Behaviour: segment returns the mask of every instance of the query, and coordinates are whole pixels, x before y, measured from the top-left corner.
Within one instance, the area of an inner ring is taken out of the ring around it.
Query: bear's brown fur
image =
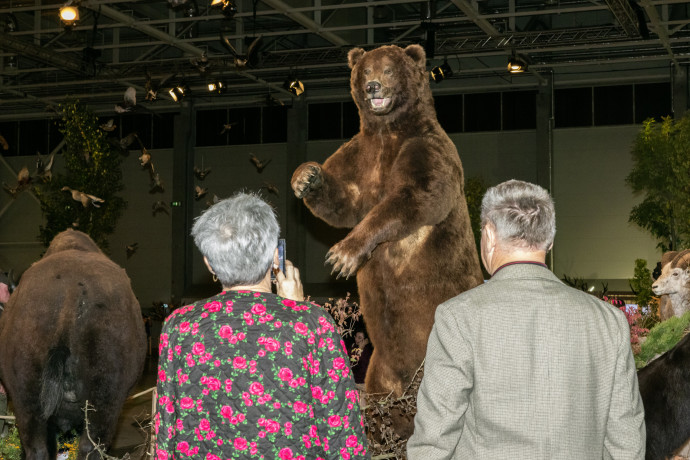
[[[352,231],[329,251],[328,260],[342,277],[356,274],[362,312],[374,348],[365,383],[367,392],[401,394],[424,359],[435,310],[440,303],[482,282],[482,275],[469,219],[463,187],[463,170],[457,150],[437,120],[425,65],[425,52],[419,45],[411,45],[403,49],[397,46],[385,46],[366,52],[360,48],[351,49],[348,56],[351,73],[351,94],[359,109],[361,131],[323,163],[305,162],[292,175],[292,188],[314,214],[334,227],[351,227]]]

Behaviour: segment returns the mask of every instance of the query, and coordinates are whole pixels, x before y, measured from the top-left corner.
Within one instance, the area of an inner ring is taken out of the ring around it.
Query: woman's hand
[[[300,278],[299,271],[289,260],[285,260],[285,273],[278,270],[275,276],[276,278],[276,285],[277,295],[282,297],[300,302],[304,301],[304,296],[302,284]]]

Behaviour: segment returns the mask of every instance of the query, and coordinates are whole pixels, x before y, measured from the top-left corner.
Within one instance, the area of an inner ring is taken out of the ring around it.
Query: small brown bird
[[[43,182],[49,182],[52,178],[52,168],[55,155],[55,151],[51,154],[46,162],[45,158],[38,151],[37,154],[38,157],[36,161],[36,176],[42,179]]]
[[[138,158],[140,162],[142,167],[144,167],[149,163],[151,159],[151,155],[148,152],[146,148],[142,145],[141,148],[142,155]]]
[[[203,188],[197,185],[196,187],[195,185],[195,191],[194,198],[197,202],[198,201],[207,193],[207,188]]]
[[[199,168],[195,166],[194,169],[194,173],[197,179],[203,181],[208,174],[210,174],[211,170],[210,168],[199,169]]]
[[[135,242],[131,244],[126,246],[126,251],[127,259],[128,259],[133,255],[135,254],[138,249],[138,242]]]
[[[14,198],[21,192],[26,189],[31,184],[32,178],[30,177],[28,167],[24,166],[17,175],[17,181],[16,185],[9,185],[3,182],[3,188]]]
[[[215,194],[214,194],[211,200],[207,200],[206,203],[207,207],[209,207],[219,202],[220,200],[220,198]]]
[[[266,189],[268,192],[273,194],[277,196],[279,196],[279,191],[277,187],[272,183],[264,181],[263,184],[262,189]]]
[[[237,125],[238,122],[230,122],[232,123],[227,123],[223,125],[223,129],[222,130],[219,134],[220,135],[224,134],[232,129],[233,126]]]
[[[268,107],[269,106],[270,107],[285,106],[285,103],[279,99],[278,99],[270,94],[269,93],[266,97],[265,101]]]
[[[256,168],[259,173],[262,173],[263,169],[273,160],[269,159],[268,161],[262,160],[257,157],[252,153],[250,153],[250,161],[254,164]]]
[[[74,190],[67,186],[63,186],[61,190],[70,192],[73,200],[83,203],[81,204],[86,208],[90,204],[97,208],[101,207],[100,206],[105,200],[78,190]]]
[[[155,202],[154,202],[152,206],[152,213],[155,217],[157,213],[162,212],[166,213],[166,214],[170,215],[170,209],[166,201],[159,200]]]
[[[164,189],[163,182],[160,177],[159,173],[155,172],[155,169],[153,163],[149,163],[150,167],[149,171],[150,175],[151,182],[150,186],[149,193],[155,193],[160,191],[161,193],[165,191]]]
[[[209,70],[211,66],[208,56],[206,51],[204,51],[199,58],[190,58],[190,62],[199,72],[202,75],[206,74]]]
[[[247,48],[247,54],[239,54],[228,38],[224,36],[224,35],[221,29],[220,36],[221,45],[225,47],[229,51],[233,58],[234,66],[238,69],[244,69],[249,63],[251,67],[256,64],[258,54],[263,42],[263,37],[261,36],[256,37]]]
[[[110,118],[106,123],[100,125],[100,129],[107,132],[110,132],[114,131],[117,127],[118,126],[114,124],[114,119]]]

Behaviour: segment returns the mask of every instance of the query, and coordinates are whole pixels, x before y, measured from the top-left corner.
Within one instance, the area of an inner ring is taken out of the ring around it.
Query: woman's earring
[[[218,282],[218,279],[215,273],[213,275],[213,280],[214,282]]]

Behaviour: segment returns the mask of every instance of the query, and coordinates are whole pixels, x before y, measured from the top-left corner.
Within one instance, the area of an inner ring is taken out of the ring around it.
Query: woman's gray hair
[[[501,242],[518,247],[526,247],[539,250],[548,250],[553,242],[556,230],[554,202],[548,192],[540,186],[527,182],[515,180],[509,180],[487,190],[482,200],[481,215],[481,221],[482,227],[491,221],[495,229],[497,237]]]
[[[262,280],[273,261],[274,252],[277,247],[280,230],[276,215],[272,207],[255,194],[237,193],[231,197],[216,203],[195,219],[191,233],[196,245],[208,261],[220,282],[226,287],[255,284]]]

